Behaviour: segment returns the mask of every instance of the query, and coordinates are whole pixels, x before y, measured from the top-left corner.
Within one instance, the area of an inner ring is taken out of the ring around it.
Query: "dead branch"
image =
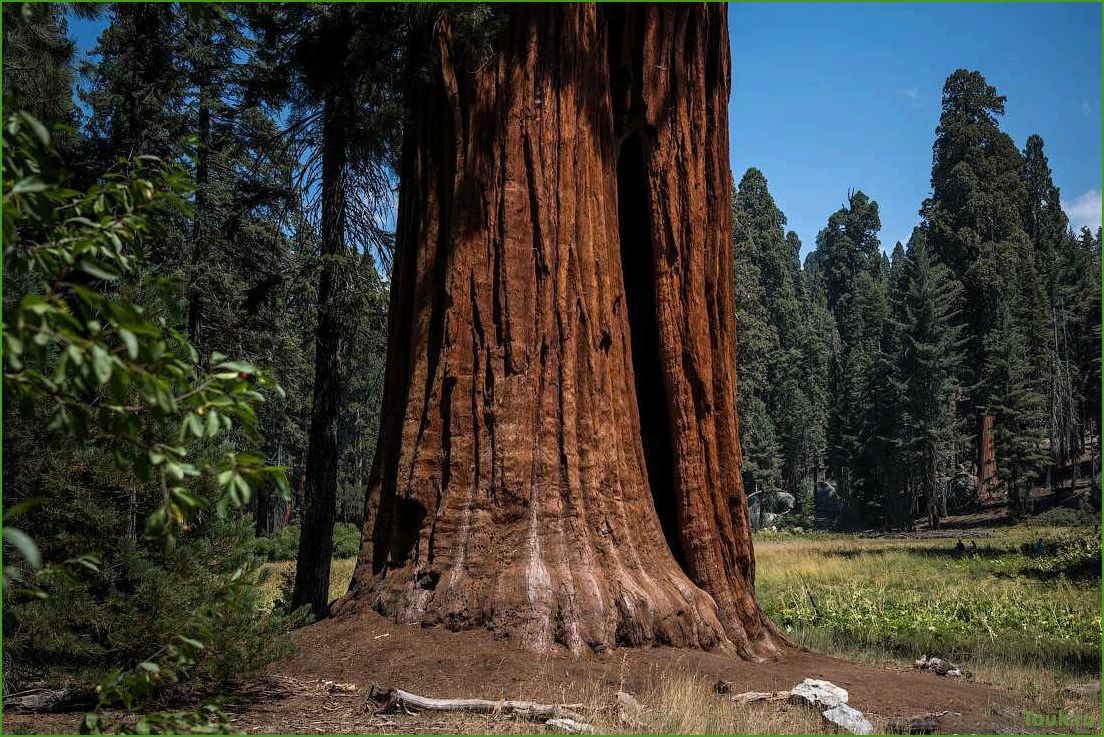
[[[760,692],[751,691],[733,695],[730,699],[737,704],[745,704],[763,701],[787,701],[791,696],[791,691]]]
[[[60,688],[56,689],[42,688],[35,688],[2,697],[5,710],[32,712],[61,712],[79,708],[89,707],[95,704],[96,696],[94,690],[83,688]]]
[[[412,710],[447,711],[460,711],[493,714],[509,714],[536,721],[561,718],[580,719],[575,710],[584,709],[584,704],[545,704],[522,700],[495,700],[475,698],[432,698],[395,688],[382,687],[377,684],[371,687],[366,708],[373,708],[377,714],[398,711],[410,714]]]

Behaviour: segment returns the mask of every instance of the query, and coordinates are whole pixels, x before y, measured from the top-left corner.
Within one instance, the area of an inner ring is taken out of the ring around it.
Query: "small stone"
[[[853,734],[862,735],[868,735],[872,733],[873,729],[872,725],[861,712],[842,702],[841,704],[823,712],[824,718],[830,722]]]
[[[594,734],[596,730],[592,725],[580,722],[567,718],[554,718],[546,721],[545,726],[571,734]]]
[[[619,722],[622,726],[638,728],[644,725],[644,707],[636,700],[634,696],[626,692],[618,691],[615,695],[617,706],[617,717]]]

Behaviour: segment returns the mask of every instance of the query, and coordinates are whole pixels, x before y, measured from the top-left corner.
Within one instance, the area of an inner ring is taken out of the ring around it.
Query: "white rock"
[[[848,703],[848,691],[828,681],[807,678],[791,690],[792,698],[804,700],[816,708],[829,709]]]
[[[844,703],[823,712],[824,719],[846,730],[852,734],[861,735],[868,735],[872,733],[873,729],[872,725],[861,712]]]
[[[545,726],[572,734],[594,734],[596,730],[592,725],[580,722],[567,718],[554,718],[546,721]]]

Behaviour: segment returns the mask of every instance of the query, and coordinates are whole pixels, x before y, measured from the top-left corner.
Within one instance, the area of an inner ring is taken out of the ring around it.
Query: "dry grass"
[[[635,731],[647,734],[809,734],[830,732],[821,716],[811,708],[787,704],[736,705],[729,699],[715,695],[710,682],[692,675],[677,673],[662,676],[656,690],[640,698],[646,708],[644,722]],[[618,725],[609,725],[612,731],[618,731]]]
[[[263,564],[260,587],[263,608],[271,608],[280,595],[281,587],[285,575],[294,575],[295,561],[281,561]],[[330,583],[329,600],[333,601],[346,593],[354,571],[356,558],[346,558],[332,560]]]

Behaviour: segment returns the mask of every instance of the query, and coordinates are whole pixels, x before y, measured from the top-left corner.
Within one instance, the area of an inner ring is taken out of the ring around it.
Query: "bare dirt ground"
[[[1024,731],[1018,696],[995,686],[936,676],[930,673],[873,666],[795,650],[780,662],[748,663],[720,654],[662,648],[643,650],[621,649],[582,659],[565,654],[535,656],[483,632],[456,633],[441,629],[395,624],[373,613],[361,613],[323,621],[298,632],[299,653],[272,666],[265,677],[244,687],[224,704],[235,730],[250,733],[469,733],[546,731],[543,726],[499,716],[444,713],[378,714],[365,706],[372,684],[401,688],[429,696],[531,699],[553,703],[584,703],[598,728],[622,731],[745,731],[754,733],[828,731],[816,713],[802,707],[773,704],[737,707],[711,689],[716,680],[731,681],[734,692],[786,690],[808,677],[826,679],[850,691],[850,704],[865,713],[881,732],[895,719],[933,712],[947,712],[939,731],[951,733],[1007,733]],[[70,732],[78,725],[80,715],[5,715],[4,731]],[[618,689],[634,693],[653,716],[636,730],[620,728],[608,710]],[[329,688],[324,681],[356,685],[355,691]],[[691,712],[711,710],[706,718]]]
[[[397,687],[436,697],[520,698],[552,702],[581,702],[597,707],[609,705],[618,689],[634,693],[645,706],[663,702],[670,709],[672,682],[702,690],[701,699],[726,701],[710,688],[717,679],[733,682],[733,692],[787,690],[809,676],[828,680],[850,691],[850,704],[868,714],[877,729],[900,717],[947,711],[941,730],[959,733],[1018,731],[1022,724],[1016,695],[1003,689],[910,670],[895,670],[850,662],[794,650],[782,661],[754,664],[717,654],[675,649],[615,650],[600,657],[578,658],[567,655],[533,656],[484,632],[461,633],[394,624],[374,614],[359,614],[328,620],[304,629],[299,633],[300,654],[274,665],[266,682],[255,687],[256,699],[244,692],[230,708],[236,729],[260,733],[323,732],[528,731],[532,728],[504,718],[433,714],[377,714],[365,708],[366,695],[373,684]],[[744,718],[769,728],[803,731],[819,726],[819,717],[799,707],[766,705],[752,708]],[[319,683],[324,680],[355,684],[357,692],[330,694]],[[788,720],[767,711],[797,710]]]

